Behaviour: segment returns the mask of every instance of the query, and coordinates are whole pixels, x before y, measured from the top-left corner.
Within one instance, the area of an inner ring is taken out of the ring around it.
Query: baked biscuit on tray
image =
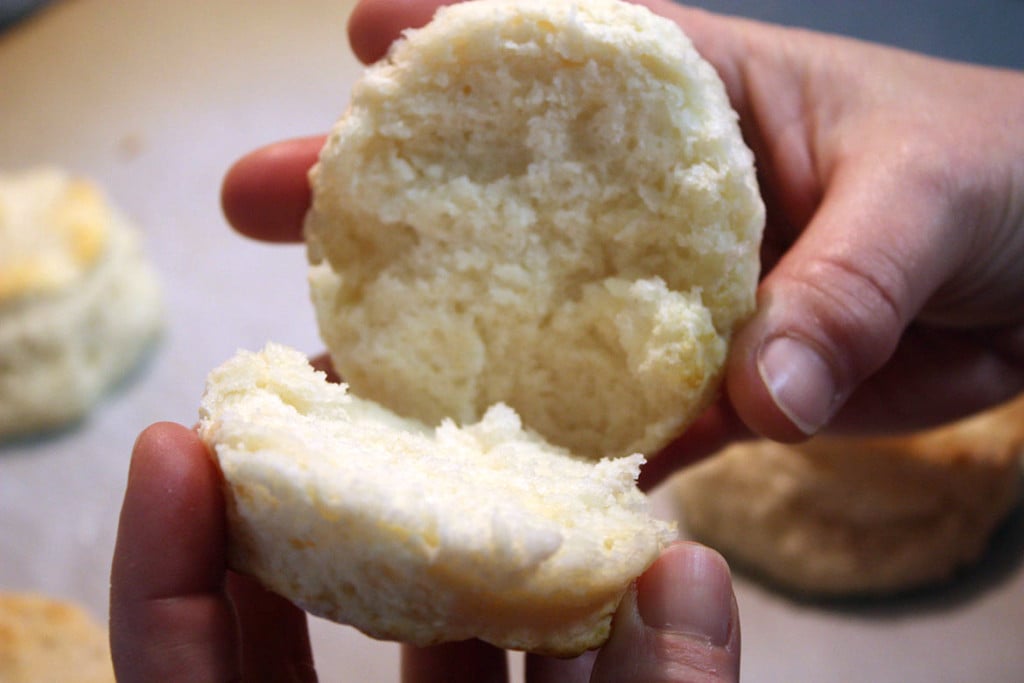
[[[947,426],[906,436],[883,438],[818,437],[798,446],[763,441],[736,445],[677,476],[672,486],[688,533],[723,552],[728,558],[781,586],[800,593],[825,596],[883,595],[939,583],[978,560],[996,527],[1019,501],[1021,485],[1021,459],[1024,454],[1024,400],[1024,396],[1003,406]]]
[[[133,367],[161,329],[162,305],[156,276],[141,249],[137,231],[108,200],[96,184],[54,168],[41,168],[18,173],[0,174],[0,439],[57,427],[84,416],[101,395]]]

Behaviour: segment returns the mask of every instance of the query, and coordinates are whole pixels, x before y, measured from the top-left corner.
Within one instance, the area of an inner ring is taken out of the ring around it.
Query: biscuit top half
[[[104,252],[112,219],[106,200],[96,186],[88,181],[72,178],[57,169],[37,169],[16,174],[0,175],[0,306],[22,299],[63,291],[75,285],[95,266]]]
[[[764,213],[752,162],[720,79],[676,24],[638,5],[614,0],[475,0],[442,8],[429,25],[408,33],[355,87],[349,109],[335,126],[311,175],[314,202],[306,223],[313,294],[322,333],[337,367],[355,393],[432,425],[447,417],[470,424],[498,401],[514,407],[527,425],[555,444],[592,457],[654,452],[678,433],[714,398],[733,329],[753,311]]]

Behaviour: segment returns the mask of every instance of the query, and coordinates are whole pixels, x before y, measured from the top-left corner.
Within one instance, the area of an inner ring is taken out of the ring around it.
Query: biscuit
[[[446,418],[471,425],[494,403],[505,402],[549,442],[595,458],[655,452],[680,433],[715,397],[733,329],[753,311],[764,215],[753,164],[721,81],[676,24],[634,4],[619,1],[477,0],[442,8],[427,27],[410,32],[354,87],[350,107],[332,131],[310,176],[314,199],[306,223],[311,287],[320,329],[334,363],[356,394],[431,425]]]
[[[124,376],[155,337],[161,325],[162,309],[156,276],[141,251],[135,228],[113,207],[94,184],[56,169],[47,168],[0,176],[0,438],[56,427],[83,416],[107,388]]]
[[[736,445],[677,476],[672,486],[688,534],[716,548],[734,562],[787,590],[814,596],[884,595],[940,583],[980,558],[994,530],[1019,500],[1024,442],[1024,396],[1004,406],[947,426],[907,436],[880,438],[817,437],[797,447],[765,441]]]
[[[230,539],[228,563],[314,614],[354,626],[371,636],[423,645],[478,637],[499,647],[570,656],[601,644],[608,636],[612,614],[629,583],[645,569],[674,537],[674,526],[649,516],[646,497],[634,485],[643,456],[596,461],[577,458],[524,429],[514,411],[498,403],[479,422],[462,428],[447,420],[435,428],[399,416],[348,393],[346,385],[329,383],[298,351],[270,344],[260,353],[242,352],[211,373],[201,405],[199,434],[211,447],[225,479]]]
[[[355,86],[350,107],[332,131],[310,176],[313,203],[305,222],[311,291],[320,331],[347,386],[329,384],[295,351],[271,344],[258,354],[242,352],[210,375],[200,409],[200,432],[224,475],[231,565],[313,613],[353,626],[372,636],[424,645],[476,637],[503,648],[569,656],[600,645],[609,634],[611,616],[628,586],[674,537],[674,527],[652,517],[635,482],[644,456],[672,440],[714,398],[733,331],[753,310],[764,215],[751,158],[720,80],[676,25],[637,5],[613,0],[474,0],[439,9],[431,24],[407,33]]]
[[[114,677],[106,629],[73,603],[37,594],[0,592],[0,680],[4,683],[113,683]]]

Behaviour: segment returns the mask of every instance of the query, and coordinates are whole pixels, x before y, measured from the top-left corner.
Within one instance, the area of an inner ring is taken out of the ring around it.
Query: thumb
[[[759,285],[757,313],[736,336],[727,371],[727,391],[738,416],[759,435],[776,440],[793,441],[815,434],[833,419],[857,388],[890,360],[906,328],[954,268],[967,231],[953,229],[935,178],[915,174],[904,159],[884,159],[880,153],[873,161],[858,160],[837,171],[826,194],[806,229]]]
[[[738,612],[727,563],[716,551],[694,543],[684,542],[670,546],[625,595],[615,615],[611,637],[597,655],[590,683],[721,683],[739,680],[740,660],[740,636]]]

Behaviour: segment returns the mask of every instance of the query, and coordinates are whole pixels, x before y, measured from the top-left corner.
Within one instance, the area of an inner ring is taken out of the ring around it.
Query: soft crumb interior
[[[628,13],[619,26],[604,17],[556,26],[537,3],[526,3],[519,19],[472,31],[450,26],[445,38],[412,43],[392,55],[392,64],[371,72],[355,92],[353,108],[331,138],[315,176],[319,189],[308,227],[313,258],[328,261],[311,275],[323,331],[337,363],[355,392],[434,425],[446,416],[465,423],[479,418],[491,404],[504,400],[545,437],[576,452],[597,456],[649,449],[710,398],[734,323],[752,306],[760,206],[730,112],[707,67],[691,51],[670,49],[686,42],[680,33],[648,35],[649,26]]]
[[[447,420],[435,429],[396,416],[374,404],[349,395],[343,385],[330,384],[312,370],[301,353],[272,344],[259,354],[242,353],[211,374],[201,412],[200,435],[215,448],[227,481],[247,490],[262,486],[277,491],[275,506],[289,506],[291,497],[305,498],[327,518],[347,520],[349,528],[371,527],[379,545],[391,534],[398,545],[415,545],[454,572],[465,565],[481,582],[502,581],[547,562],[568,576],[621,571],[611,559],[628,547],[627,555],[648,553],[672,535],[672,527],[651,522],[645,498],[634,485],[643,459],[639,456],[596,462],[581,460],[525,431],[517,414],[503,404],[492,407],[478,423],[462,428]]]

